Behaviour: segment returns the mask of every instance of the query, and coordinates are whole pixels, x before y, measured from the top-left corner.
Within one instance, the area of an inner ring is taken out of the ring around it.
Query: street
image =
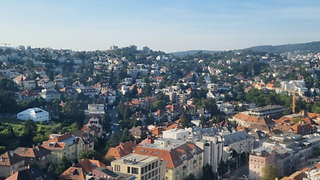
[[[249,174],[249,167],[250,166],[246,165],[241,167],[236,171],[231,171],[229,175],[231,175],[227,178],[222,178],[222,180],[245,180],[245,177],[242,175],[244,175],[248,176]]]
[[[249,175],[249,166],[247,165],[245,166],[243,166],[239,168],[237,172],[232,172],[230,175],[230,180],[236,180],[245,179],[243,175],[247,175],[245,176]]]
[[[116,107],[113,109],[111,109],[111,108],[107,110],[111,118],[111,132],[114,133],[114,132],[117,133],[117,134],[119,138],[121,137],[121,133],[119,125],[119,120],[117,116],[118,112],[118,108]]]

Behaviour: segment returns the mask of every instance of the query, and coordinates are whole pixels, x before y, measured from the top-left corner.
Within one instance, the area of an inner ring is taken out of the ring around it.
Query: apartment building
[[[5,178],[16,172],[20,171],[26,168],[24,167],[25,162],[23,158],[16,154],[12,151],[8,151],[6,152],[0,156],[0,178]]]
[[[49,140],[44,142],[43,141],[42,147],[51,151],[50,159],[50,163],[55,164],[57,164],[62,157],[64,156],[71,161],[72,161],[76,160],[81,151],[85,149],[85,143],[81,138],[73,136],[69,134],[53,134],[49,136]]]
[[[275,163],[276,154],[274,150],[269,148],[261,147],[259,148],[254,150],[250,156],[249,157],[249,179],[256,180],[261,178],[262,176],[262,170],[264,166],[268,164],[268,165],[273,166],[277,163]]]
[[[285,109],[283,106],[273,105],[268,105],[270,106],[259,107],[253,108],[248,111],[247,110],[247,114],[251,116],[261,117],[265,117],[278,118],[282,116]]]
[[[165,176],[165,180],[172,180],[183,179],[187,176],[192,173],[197,177],[195,178],[200,178],[202,174],[203,160],[203,150],[193,143],[191,142],[187,142],[184,140],[164,139],[155,140],[154,144],[144,144],[140,146],[135,149],[134,154],[137,154],[157,157],[163,159],[164,164],[166,165]]]
[[[137,179],[142,180],[163,180],[165,177],[165,168],[166,164],[162,161],[160,157],[158,157],[147,155],[133,154],[133,153],[116,160],[111,162],[111,165],[115,173],[127,174],[134,175]]]

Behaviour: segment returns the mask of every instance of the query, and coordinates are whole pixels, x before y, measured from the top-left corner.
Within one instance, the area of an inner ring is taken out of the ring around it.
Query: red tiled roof
[[[180,157],[185,153],[188,160],[189,160],[194,156],[192,152],[195,149],[196,154],[200,154],[204,151],[194,144],[190,142],[186,142],[186,143],[173,149],[168,150],[164,150],[152,148],[150,148],[142,146],[137,147],[134,152],[136,154],[140,154],[145,155],[158,157],[162,159],[166,164],[166,168],[175,168],[179,166],[183,163],[183,161]]]
[[[137,144],[135,142],[131,141],[129,142],[122,143],[116,147],[112,148],[110,148],[105,156],[111,156],[117,159],[127,155],[131,153],[132,153],[132,151],[136,148]]]
[[[107,167],[107,166],[98,160],[84,159],[86,160],[83,160],[79,163],[74,166],[77,167],[82,168],[84,172],[88,174],[88,173],[92,172],[92,170],[98,167]]]

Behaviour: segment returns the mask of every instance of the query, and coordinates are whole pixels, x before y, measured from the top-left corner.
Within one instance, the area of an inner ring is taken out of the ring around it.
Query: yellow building
[[[135,154],[132,153],[128,155],[116,160],[112,161],[111,164],[112,167],[114,172],[117,173],[129,174],[134,175],[137,179],[138,180],[163,180],[165,176],[165,164],[160,158],[152,156],[150,156]]]
[[[133,154],[137,154],[158,157],[163,160],[164,164],[166,165],[165,176],[165,180],[178,180],[183,179],[191,173],[195,175],[197,179],[201,177],[202,173],[203,161],[203,150],[191,142],[186,142],[182,140],[164,139],[155,140],[154,144],[145,144],[136,148]]]
[[[50,135],[49,140],[44,142],[41,146],[51,151],[50,162],[50,163],[55,164],[57,164],[62,158],[64,156],[71,161],[72,161],[76,160],[81,151],[86,149],[85,142],[83,139],[69,134],[57,134],[53,135]]]

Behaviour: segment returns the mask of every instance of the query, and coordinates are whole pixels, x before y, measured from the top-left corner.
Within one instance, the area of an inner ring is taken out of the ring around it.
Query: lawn
[[[6,123],[11,125],[12,127],[13,125],[13,130],[17,133],[19,133],[24,130],[23,129],[24,121],[19,120],[14,118],[0,118],[0,123],[6,124]],[[38,128],[38,132],[41,129],[45,128],[46,129],[50,129],[51,127],[51,125],[49,124],[43,124],[37,123]]]

